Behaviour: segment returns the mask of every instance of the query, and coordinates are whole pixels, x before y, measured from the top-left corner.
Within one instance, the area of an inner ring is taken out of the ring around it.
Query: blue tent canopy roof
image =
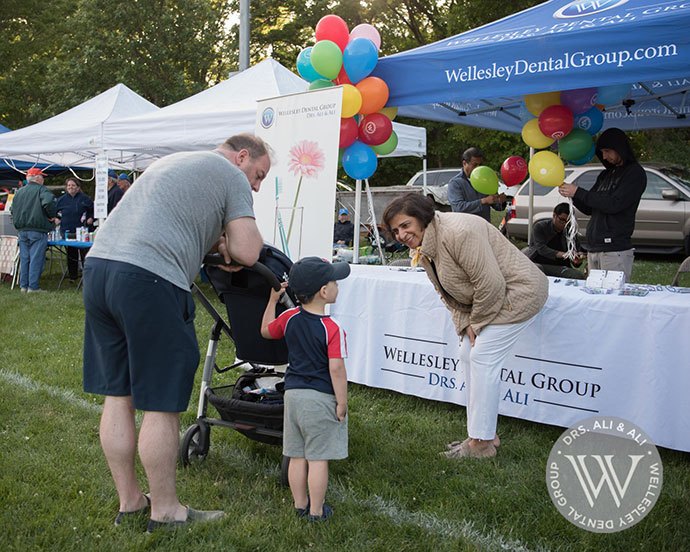
[[[690,126],[690,101],[686,100],[690,84],[690,4],[655,0],[628,0],[586,1],[552,0],[500,20],[438,42],[382,58],[373,73],[386,81],[390,89],[389,105],[399,106],[401,115],[517,132],[522,127],[526,114],[520,99],[526,94],[625,84],[633,85],[627,105],[607,106],[604,125],[635,129]]]

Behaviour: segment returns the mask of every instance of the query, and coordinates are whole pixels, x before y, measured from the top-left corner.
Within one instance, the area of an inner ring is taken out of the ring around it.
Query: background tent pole
[[[354,225],[353,248],[353,264],[358,264],[359,262],[360,230],[360,224],[361,218],[360,214],[361,206],[361,180],[357,179],[356,181],[355,194],[355,214]]]

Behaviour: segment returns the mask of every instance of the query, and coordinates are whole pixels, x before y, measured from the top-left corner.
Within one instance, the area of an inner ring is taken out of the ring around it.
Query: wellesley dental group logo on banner
[[[595,533],[611,533],[621,531],[638,523],[651,511],[660,495],[663,479],[662,463],[655,445],[641,429],[629,421],[614,417],[596,416],[582,421],[564,432],[551,450],[546,469],[546,482],[551,499],[561,514],[575,526]]]
[[[589,16],[626,4],[629,0],[613,0],[585,1],[580,0],[571,2],[561,8],[554,13],[554,17],[561,19],[575,18],[580,17]]]

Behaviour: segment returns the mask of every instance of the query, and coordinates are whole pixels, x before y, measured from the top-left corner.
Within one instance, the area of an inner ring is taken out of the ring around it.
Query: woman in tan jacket
[[[410,248],[414,263],[421,265],[450,312],[460,340],[460,361],[464,374],[467,393],[468,439],[451,443],[445,453],[449,458],[464,457],[494,457],[500,442],[496,433],[499,400],[501,368],[510,351],[524,329],[532,322],[548,298],[548,281],[545,275],[492,225],[476,215],[459,213],[436,213],[431,202],[419,194],[409,193],[392,201],[384,211],[383,221],[396,239]]]

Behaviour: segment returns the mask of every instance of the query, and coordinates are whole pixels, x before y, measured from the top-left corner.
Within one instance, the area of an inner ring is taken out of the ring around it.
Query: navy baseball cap
[[[293,292],[299,295],[312,295],[318,292],[324,286],[332,281],[345,279],[350,273],[350,266],[347,262],[331,263],[324,259],[313,256],[311,257],[306,257],[294,263],[290,271],[288,283]]]
[[[109,169],[108,172],[108,176],[112,178],[117,179],[117,172],[113,169]]]
[[[124,173],[120,173],[118,177],[119,180],[125,180],[130,181],[130,180],[129,176],[126,173],[122,172]]]

